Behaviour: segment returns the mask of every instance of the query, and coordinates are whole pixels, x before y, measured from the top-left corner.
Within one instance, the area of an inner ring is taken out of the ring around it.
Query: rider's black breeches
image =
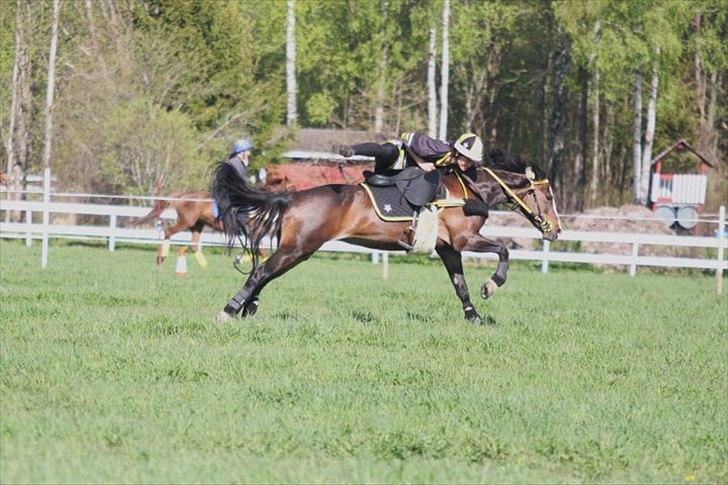
[[[391,168],[395,163],[399,157],[400,153],[397,145],[388,142],[383,144],[371,143],[365,143],[352,146],[355,155],[369,156],[375,158],[375,171],[379,173],[383,172]]]

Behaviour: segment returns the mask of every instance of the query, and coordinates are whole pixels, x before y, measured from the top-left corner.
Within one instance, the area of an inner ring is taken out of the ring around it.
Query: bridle
[[[544,233],[553,231],[554,226],[553,222],[543,213],[538,197],[534,196],[537,212],[533,211],[497,174],[487,167],[480,167],[487,173],[501,186],[508,197],[523,213],[526,217],[533,221]],[[532,174],[527,174],[529,185],[526,194],[533,194],[539,185],[549,185],[548,179],[535,180]]]
[[[508,197],[523,213],[523,214],[541,228],[544,233],[553,231],[554,227],[554,223],[544,214],[539,201],[539,198],[534,196],[537,212],[533,211],[497,174],[487,167],[477,167],[482,169],[487,173],[501,186]],[[528,174],[527,172],[526,176],[529,181],[529,186],[526,193],[527,195],[532,194],[536,191],[537,186],[550,184],[548,179],[536,180],[532,173]]]

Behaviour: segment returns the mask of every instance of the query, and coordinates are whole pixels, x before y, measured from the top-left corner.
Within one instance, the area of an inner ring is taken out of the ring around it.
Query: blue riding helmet
[[[249,139],[242,139],[234,142],[231,151],[231,155],[236,155],[241,152],[248,151],[252,150],[254,147],[252,143]]]

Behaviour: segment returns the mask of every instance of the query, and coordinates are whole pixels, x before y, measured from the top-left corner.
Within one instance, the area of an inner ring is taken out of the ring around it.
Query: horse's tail
[[[156,203],[154,208],[146,215],[141,218],[132,221],[128,223],[128,227],[132,227],[137,226],[159,217],[164,210],[170,206],[170,201],[165,200],[161,200]]]
[[[223,161],[215,167],[212,177],[211,194],[218,206],[227,239],[228,250],[233,247],[237,238],[241,236],[243,242],[251,253],[253,268],[257,267],[259,260],[259,249],[262,239],[267,236],[280,238],[280,232],[283,215],[291,201],[291,193],[287,191],[274,192],[256,187],[238,175],[234,168]]]

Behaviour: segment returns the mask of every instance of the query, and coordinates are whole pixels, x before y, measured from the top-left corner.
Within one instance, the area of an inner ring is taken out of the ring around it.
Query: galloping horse
[[[202,231],[206,225],[219,232],[223,232],[222,220],[216,218],[209,193],[201,191],[188,191],[171,194],[171,197],[176,197],[182,199],[194,199],[192,200],[160,200],[153,210],[143,217],[132,222],[132,226],[139,225],[159,217],[162,212],[170,206],[174,208],[177,214],[177,221],[175,225],[164,229],[164,240],[158,249],[156,260],[158,265],[162,264],[168,255],[169,245],[169,240],[174,234],[187,230],[192,232],[191,246],[197,254]],[[200,256],[200,264],[204,266],[204,259]]]
[[[254,187],[242,179],[226,164],[219,164],[213,173],[212,194],[218,204],[230,248],[242,234],[254,256],[262,239],[266,236],[277,237],[278,246],[274,253],[262,264],[254,257],[252,270],[244,286],[228,303],[218,317],[221,322],[239,314],[245,318],[254,315],[259,305],[259,294],[266,284],[308,258],[328,240],[340,240],[378,250],[401,250],[398,241],[409,222],[385,222],[378,217],[364,188],[359,185],[327,185],[298,192],[271,192]],[[487,218],[487,208],[510,201],[550,242],[557,238],[561,228],[552,190],[548,180],[542,177],[539,169],[530,166],[523,160],[499,149],[492,149],[485,164],[462,173],[456,168],[441,168],[442,180],[452,198],[465,199],[465,206],[444,208],[439,212],[439,228],[435,250],[445,265],[456,293],[462,304],[465,318],[475,324],[484,323],[471,301],[463,273],[461,253],[465,251],[497,253],[499,260],[496,272],[481,288],[481,297],[487,298],[506,281],[509,253],[503,244],[484,238],[479,232]]]

